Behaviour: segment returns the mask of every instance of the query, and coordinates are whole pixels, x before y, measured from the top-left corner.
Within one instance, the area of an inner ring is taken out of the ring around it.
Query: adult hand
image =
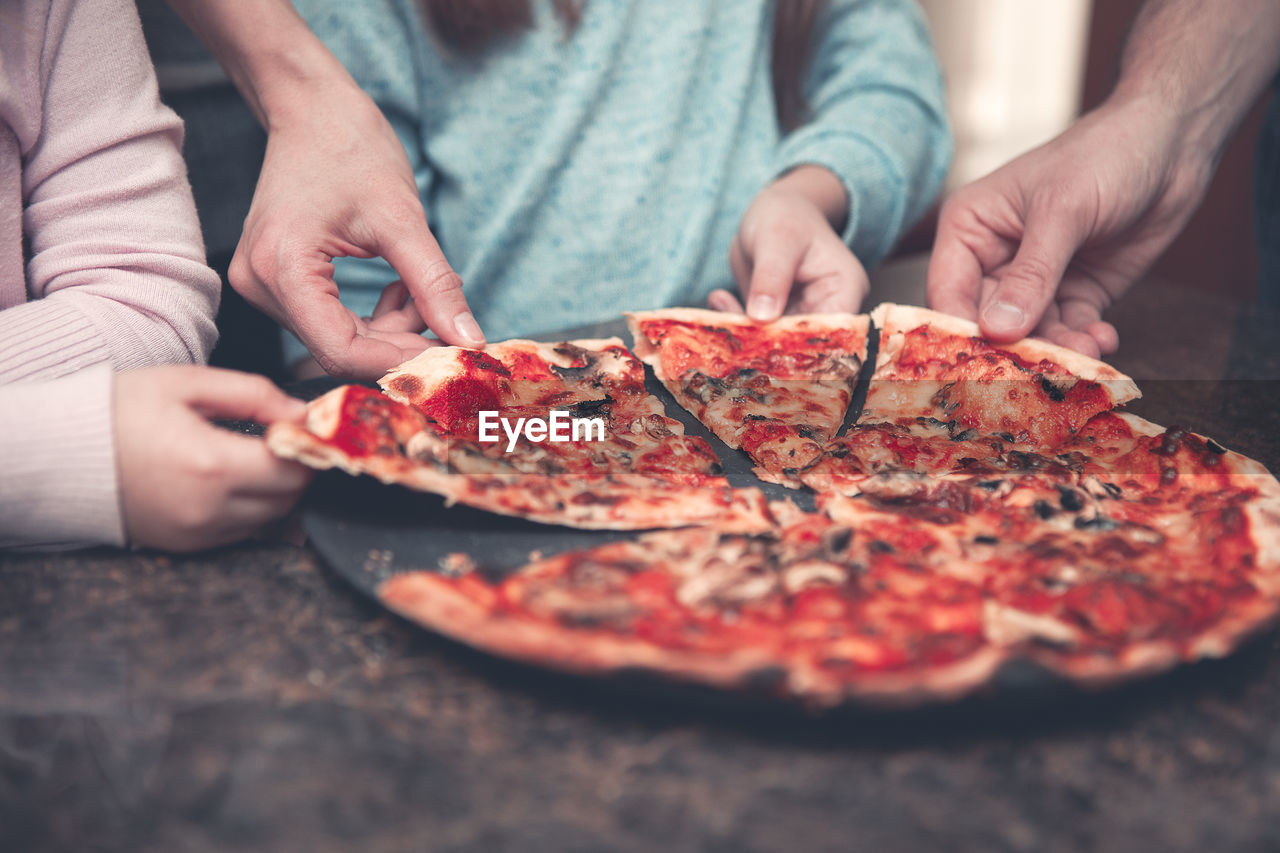
[[[1102,312],[1145,272],[1184,227],[1205,194],[1215,164],[1211,149],[1184,146],[1175,126],[1137,101],[1128,104],[1105,106],[1086,116],[1057,138],[957,192],[943,207],[928,276],[928,302],[936,309],[979,322],[982,334],[996,341],[1014,341],[1031,333],[1094,357],[1116,351],[1119,341],[1114,327],[1101,319]]]
[[[760,192],[746,211],[730,248],[729,263],[740,293],[745,295],[746,313],[753,319],[764,322],[776,319],[783,313],[836,312],[856,312],[869,290],[868,276],[860,262],[838,236],[830,217],[843,215],[848,206],[843,187],[834,175],[818,166],[800,166]],[[742,302],[727,290],[715,290],[708,298],[709,308],[743,314]]]
[[[264,441],[214,427],[206,420],[214,416],[263,422],[301,421],[306,407],[261,377],[212,368],[169,366],[125,372],[115,377],[113,409],[117,458],[126,535],[131,544],[176,551],[190,551],[229,543],[243,538],[290,511],[312,476],[302,465],[278,459],[269,452]]]
[[[485,341],[463,295],[460,281],[428,228],[410,165],[401,143],[374,103],[353,85],[306,100],[307,108],[272,117],[264,165],[229,275],[232,285],[250,302],[293,331],[304,342],[326,372],[342,378],[373,379],[430,345],[418,333],[429,326],[445,343],[476,347]],[[331,260],[337,256],[383,257],[397,270],[410,299],[395,291],[396,308],[373,318],[360,318],[340,303]]]

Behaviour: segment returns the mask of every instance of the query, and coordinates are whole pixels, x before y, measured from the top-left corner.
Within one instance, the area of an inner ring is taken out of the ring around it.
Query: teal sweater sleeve
[[[924,18],[916,3],[899,0],[833,0],[818,23],[816,48],[810,66],[806,90],[810,120],[780,141],[775,170],[779,175],[801,164],[817,164],[830,170],[844,182],[850,205],[843,238],[868,268],[882,260],[902,232],[916,222],[939,193],[951,161],[952,142],[945,110],[943,86]]]
[[[533,27],[472,58],[442,47],[417,18],[417,0],[295,0],[309,22],[384,111],[407,149],[431,230],[462,279],[467,298],[487,336],[497,340],[616,318],[621,311],[703,303],[714,288],[734,286],[727,258],[739,222],[755,195],[777,176],[800,163],[816,163],[836,173],[849,192],[847,242],[867,267],[881,260],[904,229],[929,206],[940,187],[951,154],[939,74],[921,12],[913,0],[830,0],[817,25],[805,85],[811,116],[801,128],[783,137],[775,117],[769,66],[776,4],[768,0],[588,0],[576,29],[566,33],[546,0],[532,0]],[[368,314],[394,272],[381,260],[345,258],[334,262],[342,300],[357,314]]]

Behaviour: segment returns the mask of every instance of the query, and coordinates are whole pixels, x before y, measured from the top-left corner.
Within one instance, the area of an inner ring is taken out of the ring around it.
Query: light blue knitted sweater
[[[826,166],[849,190],[850,210],[844,237],[865,266],[876,264],[937,195],[949,163],[950,147],[940,76],[920,11],[913,0],[831,0],[819,24],[806,89],[813,119],[783,138],[775,118],[769,67],[774,5],[766,0],[587,0],[580,26],[567,37],[546,0],[534,0],[536,27],[472,61],[448,55],[426,36],[412,0],[296,0],[299,11],[389,117],[409,153],[432,230],[464,283],[466,295],[490,341],[612,318],[624,310],[702,304],[712,288],[733,285],[726,255],[739,220],[755,193],[784,171],[804,162]],[[336,265],[343,300],[359,314],[369,314],[379,290],[396,276],[384,262],[342,259]]]

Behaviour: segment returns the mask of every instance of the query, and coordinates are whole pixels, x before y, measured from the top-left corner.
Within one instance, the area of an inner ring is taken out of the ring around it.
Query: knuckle
[[[1044,257],[1032,255],[1017,259],[1010,267],[1006,275],[1001,282],[1002,289],[1035,298],[1048,291],[1052,291],[1058,283],[1058,276],[1055,268]]]
[[[415,194],[405,192],[394,194],[384,200],[380,206],[380,212],[395,228],[407,230],[421,226],[425,221],[425,211],[420,201]]]
[[[345,363],[332,352],[325,350],[313,350],[312,355],[321,368],[327,374],[335,377],[344,378],[344,373]]]
[[[460,277],[446,260],[440,259],[427,264],[422,273],[425,291],[428,298],[438,298],[461,290],[462,282]]]

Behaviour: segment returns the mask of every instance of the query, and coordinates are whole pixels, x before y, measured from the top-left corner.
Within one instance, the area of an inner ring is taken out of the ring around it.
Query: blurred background
[[[1123,41],[1142,0],[919,0],[929,18],[946,77],[957,150],[947,189],[954,190],[1061,132],[1079,114],[1103,101],[1112,86]],[[161,0],[139,0],[139,7],[166,101],[188,121],[186,153],[212,265],[224,276],[250,202],[266,138],[217,65]],[[1256,105],[1225,155],[1208,198],[1187,229],[1155,267],[1154,277],[1245,299],[1253,298],[1257,264],[1252,211],[1254,148],[1261,121],[1261,107]],[[873,274],[873,299],[923,302],[925,268],[936,222],[936,211],[904,239],[895,258]],[[251,370],[270,356],[275,342],[263,320],[228,290],[221,327],[226,330],[214,363]]]
[[[947,190],[954,190],[1056,135],[1081,113],[1099,104],[1111,90],[1125,36],[1143,0],[920,0],[932,24],[936,45],[947,79],[949,105],[956,137],[956,155]],[[1224,156],[1209,196],[1183,235],[1174,243],[1152,272],[1157,277],[1246,299],[1253,298],[1257,264],[1252,207],[1254,150],[1263,111],[1257,104]],[[904,245],[904,255],[927,248],[932,239],[932,223],[925,222]]]

